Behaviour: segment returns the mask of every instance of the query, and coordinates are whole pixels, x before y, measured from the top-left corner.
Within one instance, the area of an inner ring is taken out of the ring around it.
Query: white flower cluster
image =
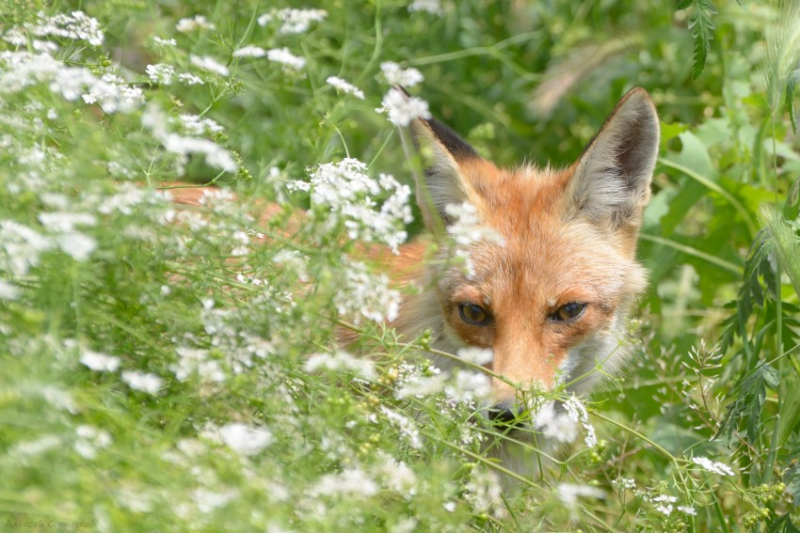
[[[492,362],[495,354],[491,348],[483,348],[475,346],[469,346],[459,349],[457,352],[458,357],[466,361],[479,365],[485,365]]]
[[[410,12],[419,11],[424,11],[433,14],[441,16],[444,12],[441,4],[441,0],[415,0],[409,5],[408,9]]]
[[[192,64],[204,70],[223,77],[228,77],[230,74],[228,67],[210,56],[202,56],[190,55],[189,58]]]
[[[209,351],[205,349],[194,348],[185,346],[178,346],[175,350],[179,358],[177,363],[172,364],[169,368],[174,372],[176,379],[182,382],[187,380],[191,375],[196,375],[204,382],[211,382],[220,383],[225,381],[225,374],[218,361],[209,358]]]
[[[411,209],[408,202],[411,192],[409,187],[400,183],[390,175],[382,174],[376,179],[369,177],[365,163],[348,157],[338,163],[320,164],[317,169],[310,173],[311,182],[293,181],[286,185],[291,190],[310,190],[312,205],[330,208],[326,231],[336,227],[341,220],[347,230],[349,238],[366,242],[381,242],[387,244],[394,253],[398,253],[398,246],[406,240],[407,234],[403,227],[412,221]],[[388,195],[378,211],[377,199]]]
[[[192,18],[186,18],[180,19],[176,25],[176,30],[183,33],[187,33],[204,30],[211,30],[215,29],[215,25],[209,22],[205,16],[202,15],[198,15]]]
[[[251,456],[256,455],[270,445],[274,440],[272,434],[266,427],[258,426],[252,426],[241,423],[231,423],[224,426],[219,429],[219,435],[222,441],[229,447],[237,453],[244,456]]]
[[[230,152],[211,140],[194,137],[186,137],[168,131],[168,122],[165,115],[157,105],[151,104],[143,114],[142,122],[162,144],[166,150],[179,156],[179,172],[181,174],[190,154],[204,154],[207,165],[232,173],[237,171],[238,167]]]
[[[454,401],[467,403],[486,399],[490,397],[492,391],[489,377],[485,373],[463,370],[459,370],[446,385],[444,390],[446,395]]]
[[[414,449],[421,449],[422,445],[422,441],[416,423],[410,418],[384,406],[380,406],[380,410],[391,424],[396,427],[407,441],[410,447]]]
[[[82,98],[86,104],[98,104],[104,112],[109,113],[130,111],[140,106],[145,101],[141,88],[128,86],[119,76],[108,73],[99,78],[83,67],[68,67],[48,54],[35,54],[27,52],[18,52],[2,51],[0,55],[0,94],[12,94],[21,92],[29,87],[39,84],[46,84],[53,93],[59,94],[67,100],[72,101]]]
[[[74,450],[80,455],[86,459],[95,459],[98,449],[106,448],[110,446],[112,442],[110,434],[104,430],[97,429],[96,427],[88,425],[79,425],[76,430],[76,440],[74,446]]]
[[[307,32],[312,22],[319,22],[323,20],[327,17],[327,11],[318,9],[298,9],[286,8],[278,10],[273,9],[270,13],[261,15],[257,20],[258,24],[263,27],[273,21],[277,21],[282,24],[278,31],[283,34],[295,34]]]
[[[705,457],[700,456],[692,457],[692,462],[707,471],[714,474],[725,476],[734,476],[735,472],[727,465],[723,463],[711,460]]]
[[[574,395],[563,404],[566,411],[571,420],[576,423],[580,422],[586,432],[585,442],[588,447],[593,447],[597,445],[597,439],[595,429],[592,424],[588,421],[588,414],[586,409],[582,402]]]
[[[154,83],[164,85],[168,85],[172,84],[175,74],[175,70],[174,66],[166,64],[156,64],[146,66],[146,72],[150,80]]]
[[[314,496],[338,496],[361,497],[371,497],[378,493],[379,486],[368,474],[358,467],[348,467],[339,473],[333,474],[327,474],[321,477],[315,486],[311,488],[310,493]]]
[[[351,94],[356,97],[363,100],[365,97],[364,93],[360,89],[343,79],[335,76],[331,76],[326,79],[326,83],[332,86],[338,90],[346,93]]]
[[[482,242],[488,242],[502,244],[503,239],[494,229],[482,224],[476,208],[468,201],[461,204],[449,204],[445,205],[445,211],[451,220],[447,227],[447,231],[455,243],[455,257],[463,262],[464,273],[468,279],[473,279],[476,274],[470,253],[470,246]]]
[[[395,88],[391,88],[383,98],[381,107],[375,110],[380,113],[387,113],[390,122],[399,127],[407,127],[410,123],[418,118],[430,119],[431,115],[429,111],[427,102],[417,97],[408,96],[401,91]]]
[[[295,70],[300,70],[306,65],[306,60],[291,53],[287,47],[277,49],[271,49],[266,52],[267,59],[271,61],[285,65],[285,66]]]
[[[424,80],[423,76],[419,70],[415,68],[402,69],[399,64],[392,62],[382,62],[380,66],[383,76],[386,82],[391,85],[399,85],[406,88],[415,86]]]
[[[104,35],[97,20],[86,15],[81,11],[75,11],[70,14],[59,14],[49,17],[41,11],[37,15],[38,19],[37,23],[27,23],[21,27],[12,28],[4,36],[4,40],[18,46],[27,46],[27,41],[25,33],[39,37],[55,37],[85,41],[94,46],[100,46],[104,40]]]
[[[533,427],[542,432],[544,436],[561,442],[572,443],[578,435],[578,424],[582,425],[586,433],[585,442],[587,446],[592,447],[597,446],[597,440],[595,430],[592,424],[588,422],[588,413],[582,403],[577,397],[573,396],[561,404],[564,408],[564,412],[557,412],[555,402],[548,402],[536,411],[533,416]]]
[[[330,370],[344,370],[349,371],[357,375],[363,379],[372,381],[376,379],[376,374],[373,361],[363,357],[357,358],[345,351],[341,350],[337,350],[334,354],[324,353],[319,353],[311,355],[306,361],[303,368],[306,372],[313,373],[321,369]]]
[[[79,359],[80,363],[92,370],[98,372],[114,372],[119,368],[121,361],[119,357],[114,356],[110,356],[106,354],[85,349]]]
[[[151,395],[157,395],[159,391],[164,384],[164,380],[155,374],[137,371],[123,371],[121,374],[121,379],[132,389],[144,392]]]
[[[30,268],[38,265],[42,252],[57,248],[68,254],[77,261],[86,261],[97,246],[96,240],[92,237],[74,229],[74,224],[94,224],[94,217],[87,214],[83,215],[70,213],[49,213],[40,221],[47,229],[51,230],[52,235],[43,235],[31,228],[10,220],[0,221],[0,251],[5,253],[0,255],[0,270],[7,270],[16,275],[26,275]]]
[[[374,322],[394,321],[398,316],[401,297],[399,291],[390,288],[388,276],[384,275],[375,275],[370,272],[366,265],[360,262],[348,262],[345,266],[345,276],[344,285],[334,298],[334,302],[340,315],[352,316],[355,323],[359,325],[361,316]]]
[[[653,497],[646,495],[642,496],[643,501],[657,504],[655,508],[656,511],[666,516],[670,516],[672,512],[676,510],[684,514],[691,516],[697,515],[697,511],[692,506],[682,505],[674,505],[678,502],[678,498],[673,496],[663,494]]]
[[[257,58],[264,57],[267,53],[267,51],[261,47],[250,45],[236,50],[231,54],[235,58],[252,57]]]
[[[224,131],[223,127],[218,123],[212,119],[208,118],[202,118],[199,116],[191,114],[182,114],[178,117],[182,129],[187,133],[194,136],[213,135],[221,133]]]

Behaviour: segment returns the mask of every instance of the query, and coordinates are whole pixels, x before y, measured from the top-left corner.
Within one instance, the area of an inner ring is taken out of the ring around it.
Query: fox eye
[[[478,326],[482,326],[487,325],[490,319],[490,315],[483,307],[473,304],[459,304],[459,313],[462,320],[468,324]]]
[[[554,321],[562,322],[569,321],[577,318],[582,315],[587,306],[586,303],[571,302],[562,306],[549,316]]]

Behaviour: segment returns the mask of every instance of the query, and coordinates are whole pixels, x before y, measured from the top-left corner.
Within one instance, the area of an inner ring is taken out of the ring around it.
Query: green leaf
[[[800,529],[795,526],[791,520],[790,515],[787,513],[781,517],[771,522],[768,527],[767,533],[800,533]]]
[[[715,6],[710,0],[692,0],[693,12],[689,19],[688,27],[694,40],[694,53],[692,73],[692,79],[697,79],[704,69],[706,64],[708,53],[711,47],[710,43],[713,38],[713,31],[715,27],[711,19],[711,17],[717,13]],[[689,1],[681,1],[678,6],[678,10],[689,6]]]
[[[762,364],[757,367],[742,380],[739,386],[739,394],[736,400],[728,406],[727,413],[719,430],[714,438],[724,437],[729,444],[733,441],[733,432],[740,426],[740,421],[744,418],[747,441],[752,444],[758,439],[762,409],[766,398],[766,387],[776,388],[780,381],[780,372],[766,364]]]

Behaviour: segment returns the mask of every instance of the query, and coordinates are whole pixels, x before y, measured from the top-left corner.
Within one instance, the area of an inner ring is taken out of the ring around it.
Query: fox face
[[[455,205],[470,210],[483,237],[461,247],[469,259],[469,269],[444,259],[453,255],[453,248],[440,247],[439,257],[427,261],[420,294],[408,296],[401,308],[398,331],[413,334],[430,328],[434,347],[453,353],[465,345],[492,349],[494,359],[487,367],[522,387],[552,388],[561,380],[573,390],[585,391],[595,379],[598,365],[611,372],[621,362],[624,350],[621,346],[626,314],[647,283],[645,271],[635,260],[636,242],[644,209],[650,197],[650,183],[658,151],[659,125],[655,109],[646,91],[636,88],[625,95],[576,163],[562,170],[529,166],[505,170],[480,157],[465,141],[438,121],[419,119],[411,125],[415,143],[427,164],[426,176],[417,182],[417,199],[428,229],[439,236],[458,227]],[[504,381],[492,379],[494,409],[490,412],[505,418],[514,407],[515,390]],[[410,246],[401,260],[410,265],[421,262],[421,247]],[[448,368],[453,362],[441,360],[436,363]]]

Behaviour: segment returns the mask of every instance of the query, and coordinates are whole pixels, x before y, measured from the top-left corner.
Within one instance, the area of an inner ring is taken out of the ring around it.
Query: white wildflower
[[[655,507],[655,510],[667,516],[669,516],[672,512],[674,510],[674,506],[670,504],[659,504],[659,505]]]
[[[41,37],[50,36],[85,41],[94,46],[100,46],[104,40],[104,35],[97,20],[86,15],[81,11],[74,11],[70,14],[57,14],[49,17],[43,12],[38,13],[38,19],[36,23],[23,25],[23,29],[33,35]]]
[[[79,232],[65,233],[55,236],[55,241],[61,250],[69,255],[76,261],[82,262],[88,260],[91,254],[97,247],[97,241],[92,237]]]
[[[441,16],[444,12],[441,4],[441,0],[415,0],[409,5],[408,10],[412,12],[417,11],[424,11],[433,14]]]
[[[25,441],[19,442],[9,449],[8,454],[11,456],[18,456],[29,457],[39,455],[62,445],[62,440],[58,437],[54,435],[46,435],[32,441]]]
[[[419,432],[415,423],[413,420],[403,415],[384,406],[380,407],[381,412],[385,415],[392,425],[396,427],[407,440],[412,449],[421,449],[422,445],[422,441]]]
[[[676,509],[681,512],[687,515],[693,516],[697,516],[697,511],[691,506],[677,506]]]
[[[83,350],[82,354],[79,360],[81,364],[94,371],[103,372],[114,372],[120,367],[120,358],[89,350]]]
[[[238,49],[233,52],[232,56],[236,58],[251,57],[257,58],[264,57],[267,53],[265,49],[257,46],[247,46],[242,48]]]
[[[177,46],[176,40],[172,38],[168,39],[164,39],[154,36],[153,39],[154,44],[161,47],[173,47]]]
[[[88,425],[81,425],[76,428],[76,440],[74,444],[74,449],[78,454],[87,459],[95,459],[98,449],[108,448],[112,441],[110,434],[107,432]]]
[[[444,389],[446,382],[446,375],[442,374],[438,374],[430,377],[420,376],[416,376],[409,378],[395,394],[398,399],[404,399],[410,397],[423,397],[429,395],[440,393]]]
[[[457,506],[455,502],[449,501],[443,504],[444,509],[450,513],[454,512]]]
[[[122,380],[132,389],[141,391],[151,395],[157,395],[159,391],[164,384],[164,380],[158,376],[153,374],[137,371],[123,371],[121,375]]]
[[[190,55],[189,57],[192,64],[202,69],[219,75],[225,77],[229,76],[229,71],[228,67],[220,63],[212,57],[206,56],[202,56]]]
[[[327,83],[337,89],[348,94],[351,94],[356,97],[363,100],[365,97],[364,93],[360,89],[343,79],[335,76],[331,76],[326,79],[326,83]]]
[[[573,422],[580,422],[586,432],[585,442],[588,447],[593,447],[597,445],[597,439],[595,430],[593,426],[588,420],[588,413],[584,405],[576,396],[572,396],[563,404],[567,413]]]
[[[66,233],[73,232],[76,226],[95,226],[97,221],[95,216],[89,213],[52,212],[43,212],[38,215],[39,222],[48,229],[55,232]]]
[[[382,174],[375,180],[368,175],[366,164],[356,159],[347,158],[337,163],[320,164],[310,175],[311,184],[297,180],[287,183],[287,189],[311,191],[311,205],[327,207],[330,212],[326,213],[327,229],[333,228],[341,220],[346,228],[350,239],[368,242],[382,242],[388,245],[394,253],[398,253],[398,246],[406,240],[405,225],[413,220],[409,203],[411,192],[409,186],[399,183],[392,175]],[[378,207],[379,198],[385,198],[382,204]]]
[[[382,113],[388,113],[389,120],[395,125],[401,127],[406,127],[414,120],[418,118],[430,119],[431,115],[428,109],[428,103],[417,97],[408,96],[396,88],[391,88],[384,97],[382,101],[382,107],[375,110]]]
[[[196,115],[190,114],[180,114],[179,119],[180,123],[184,131],[189,134],[194,136],[211,135],[222,133],[224,130],[221,125],[212,119],[208,118],[202,118]]]
[[[311,496],[333,496],[370,497],[378,493],[379,487],[375,481],[361,469],[357,467],[348,467],[340,473],[333,474],[329,474],[322,476],[316,485],[310,489]]]
[[[146,66],[146,72],[151,81],[157,84],[168,85],[172,84],[173,78],[175,74],[175,70],[174,66],[166,64],[156,64]]]
[[[537,410],[532,417],[534,429],[541,431],[545,438],[554,439],[560,442],[572,443],[578,435],[578,424],[566,413],[558,413],[553,402],[548,402]]]
[[[223,442],[237,453],[241,455],[248,456],[256,455],[270,445],[273,441],[273,437],[271,432],[267,428],[258,426],[251,426],[241,423],[229,423],[219,429],[219,434]]]
[[[726,476],[734,476],[735,472],[727,465],[723,463],[710,460],[710,459],[700,456],[702,457],[693,457],[692,462],[710,473]]]
[[[350,316],[357,313],[352,319],[356,324],[360,323],[362,317],[376,322],[393,321],[398,317],[401,298],[399,291],[390,288],[389,278],[384,274],[377,275],[371,274],[365,264],[358,262],[353,262],[345,265],[345,277],[344,286],[334,297],[334,302],[340,315]]]
[[[192,375],[196,374],[204,381],[216,382],[217,383],[225,381],[226,376],[218,361],[208,358],[209,354],[208,350],[178,346],[175,351],[180,356],[178,363],[170,365],[170,369],[175,373],[176,378],[180,381],[185,381]]]
[[[347,352],[339,349],[335,354],[321,353],[311,355],[304,364],[304,369],[306,372],[313,373],[321,369],[332,370],[342,370],[351,371],[366,380],[373,380],[377,377],[375,371],[373,362],[366,358],[356,358]]]
[[[324,20],[327,16],[327,11],[318,9],[300,9],[284,8],[286,9],[272,10],[270,13],[261,15],[257,20],[258,24],[263,27],[273,20],[278,21],[282,23],[279,32],[285,34],[293,34],[302,33],[308,30],[312,22],[318,22]]]
[[[188,85],[200,85],[206,83],[202,79],[190,73],[182,73],[177,76],[179,81]]]
[[[226,505],[238,497],[240,493],[235,489],[231,489],[221,492],[217,492],[201,488],[194,490],[192,497],[199,511],[206,514],[210,513],[217,509]]]
[[[205,16],[201,15],[198,15],[192,18],[186,18],[180,19],[176,25],[176,30],[183,33],[189,33],[194,31],[207,30],[211,30],[215,29],[215,25],[209,22]]]
[[[478,212],[474,205],[468,202],[464,202],[460,204],[447,204],[445,207],[445,212],[453,221],[448,225],[447,230],[457,244],[464,247],[484,241],[498,243],[502,243],[502,237],[493,229],[482,224]]]
[[[415,68],[402,69],[399,64],[392,62],[383,62],[380,66],[383,76],[387,83],[391,85],[399,85],[406,88],[414,86],[422,82],[424,78],[420,71]]]
[[[0,269],[9,271],[13,274],[20,276],[26,275],[31,268],[39,264],[41,254],[53,248],[54,244],[51,239],[26,226],[10,220],[0,221],[0,248],[4,253],[0,254]]]
[[[491,395],[491,386],[490,381],[487,375],[481,372],[475,372],[461,369],[453,378],[445,388],[445,394],[449,397],[458,402],[468,402],[485,399]]]
[[[636,485],[635,480],[631,478],[623,478],[619,477],[612,480],[611,483],[612,485],[621,489],[635,489]]]
[[[267,59],[271,61],[279,63],[296,70],[300,70],[305,66],[306,60],[291,53],[286,47],[278,49],[271,49],[267,51]]]
[[[489,348],[485,348],[474,346],[470,346],[459,349],[457,352],[458,357],[466,361],[479,365],[485,365],[492,362],[494,357],[493,349]]]

